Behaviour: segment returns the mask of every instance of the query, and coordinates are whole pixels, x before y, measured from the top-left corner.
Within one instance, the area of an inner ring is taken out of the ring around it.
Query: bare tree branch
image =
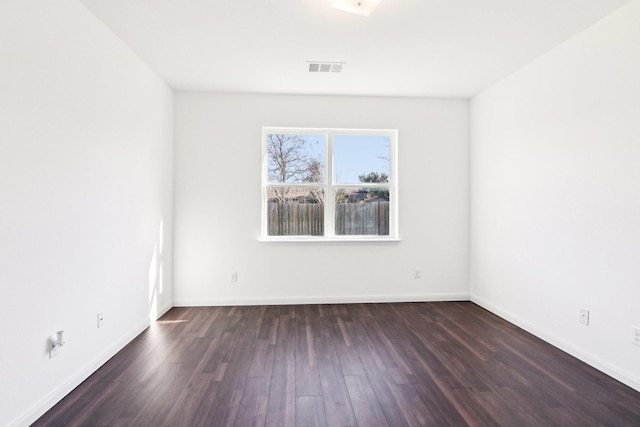
[[[267,139],[268,167],[268,177],[270,182],[287,183],[310,183],[322,181],[324,165],[320,159],[313,157],[308,148],[308,142],[301,135],[289,134],[268,134]],[[280,202],[284,202],[290,199],[290,189],[283,187],[271,187],[276,199]],[[311,190],[311,196],[318,203],[323,203],[323,191]]]

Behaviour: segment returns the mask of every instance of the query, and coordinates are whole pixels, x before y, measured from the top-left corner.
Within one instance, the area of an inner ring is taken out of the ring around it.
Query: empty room
[[[0,335],[6,347],[0,354],[0,426],[640,426],[640,0],[92,0],[3,0],[0,6]]]

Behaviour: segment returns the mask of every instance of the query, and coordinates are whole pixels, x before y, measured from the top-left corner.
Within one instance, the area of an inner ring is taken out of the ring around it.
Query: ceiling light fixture
[[[364,16],[369,16],[373,11],[377,7],[381,0],[334,0],[331,6],[334,8],[342,10],[348,12]]]

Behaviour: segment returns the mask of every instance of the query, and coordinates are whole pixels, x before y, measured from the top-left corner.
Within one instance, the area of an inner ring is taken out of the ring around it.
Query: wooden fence
[[[335,231],[336,235],[389,235],[389,202],[375,202],[371,203],[351,203],[337,204],[336,207]]]
[[[272,236],[303,235],[320,236],[324,235],[324,205],[320,204],[293,203],[268,203],[268,234]],[[336,235],[389,235],[389,202],[375,202],[373,203],[345,203],[336,205],[335,231]]]

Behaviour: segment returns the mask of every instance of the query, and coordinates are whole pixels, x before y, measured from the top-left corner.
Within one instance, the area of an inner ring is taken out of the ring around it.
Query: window
[[[370,130],[263,128],[263,215],[262,236],[266,240],[397,240],[397,171],[395,166],[396,130]]]

